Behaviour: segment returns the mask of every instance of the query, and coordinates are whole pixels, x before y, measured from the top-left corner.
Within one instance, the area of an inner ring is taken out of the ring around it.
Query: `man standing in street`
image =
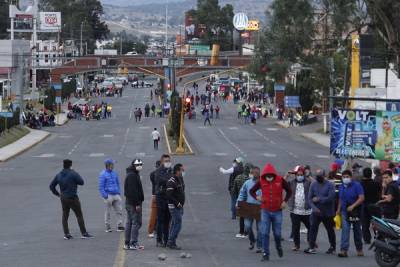
[[[160,136],[161,136],[160,134],[157,130],[157,128],[154,128],[153,132],[151,133],[154,145],[154,150],[158,150],[158,144],[160,140]]]
[[[337,211],[337,215],[341,213],[342,222],[341,245],[341,251],[337,256],[343,258],[348,257],[347,253],[349,248],[350,233],[352,227],[354,234],[354,240],[357,252],[357,256],[364,256],[363,249],[362,239],[361,224],[361,210],[364,199],[364,192],[363,188],[360,183],[352,178],[352,173],[349,169],[342,172],[343,182],[339,189],[339,201]]]
[[[310,216],[312,212],[308,197],[311,181],[305,178],[305,170],[303,166],[300,166],[296,171],[296,178],[289,182],[290,187],[292,192],[292,196],[289,200],[288,204],[289,208],[292,225],[292,231],[294,243],[293,251],[298,251],[300,248],[300,231],[301,223],[303,223],[307,229],[309,234],[310,224]],[[309,238],[306,239],[309,240]]]
[[[250,193],[251,188],[260,180],[260,171],[259,167],[252,166],[251,169],[248,180],[246,180],[240,190],[239,196],[237,202],[238,209],[240,209],[239,202],[244,201],[249,204],[254,205],[261,205],[260,201],[252,197]],[[250,243],[249,249],[252,250],[254,249],[255,245],[257,245],[257,253],[262,253],[262,242],[261,227],[259,219],[256,222],[256,230],[257,236],[255,237],[253,230],[253,222],[256,220],[253,218],[244,218],[245,231],[248,235]],[[261,190],[257,190],[257,196],[261,196]]]
[[[220,167],[219,170],[222,174],[227,174],[231,175],[229,177],[228,190],[230,193],[233,186],[234,180],[238,175],[239,175],[243,173],[243,160],[240,156],[233,161],[233,164],[231,168],[227,169]],[[231,206],[230,204],[232,220],[236,220],[236,203],[237,199],[231,194]]]
[[[166,247],[168,240],[170,219],[170,215],[168,206],[168,202],[166,193],[167,183],[172,176],[171,163],[171,158],[168,154],[164,154],[161,158],[161,167],[156,170],[155,177],[155,189],[156,193],[157,213],[157,246]]]
[[[167,195],[169,211],[171,215],[171,223],[169,235],[167,244],[168,248],[176,250],[182,249],[176,244],[176,240],[181,229],[182,225],[183,208],[185,200],[185,186],[183,178],[184,178],[185,174],[184,168],[182,164],[176,164],[173,169],[173,176],[169,179],[167,183],[167,187],[166,191]]]
[[[304,252],[310,254],[316,254],[316,242],[319,226],[321,222],[322,222],[328,234],[329,244],[330,242],[330,248],[325,252],[328,254],[334,254],[336,250],[336,237],[334,229],[335,203],[336,197],[334,184],[329,181],[325,179],[325,171],[319,168],[316,172],[316,181],[312,182],[308,195],[308,201],[312,209],[312,212],[310,218],[309,246]]]
[[[119,232],[124,231],[123,222],[122,207],[122,203],[120,186],[118,174],[113,170],[114,166],[114,161],[111,159],[106,159],[104,162],[105,166],[105,170],[102,171],[99,176],[99,191],[106,205],[105,216],[105,222],[106,232],[112,232],[111,225],[111,208],[113,208],[116,214],[117,218],[117,231]]]
[[[124,189],[126,200],[127,219],[126,223],[125,236],[125,242],[124,249],[129,250],[133,250],[144,249],[144,247],[139,245],[138,240],[139,230],[142,225],[142,204],[144,200],[144,195],[141,181],[140,176],[140,172],[143,167],[143,162],[139,159],[135,159],[132,163],[127,169],[127,175],[125,180]]]
[[[363,171],[363,177],[361,180],[361,184],[364,190],[365,198],[362,215],[362,229],[364,242],[367,244],[371,244],[371,237],[370,226],[372,217],[369,210],[370,205],[374,205],[379,201],[381,196],[382,188],[381,184],[373,180],[372,179],[372,172],[371,168],[365,168]]]
[[[290,198],[292,193],[289,184],[280,176],[276,173],[275,167],[271,164],[267,163],[263,170],[260,181],[255,184],[250,191],[251,196],[261,202],[261,216],[263,248],[264,252],[262,257],[262,261],[268,261],[270,252],[269,249],[269,234],[271,223],[276,247],[279,257],[283,257],[283,252],[281,243],[282,217],[282,210],[286,207],[287,203]],[[262,192],[262,196],[257,196],[257,192],[260,188]],[[283,191],[287,192],[283,200]]]
[[[71,208],[76,216],[80,230],[82,235],[81,238],[84,239],[93,237],[87,231],[85,225],[80,202],[77,193],[77,185],[84,185],[84,181],[78,173],[71,169],[72,165],[72,161],[66,158],[63,162],[63,170],[59,173],[56,176],[53,180],[50,185],[50,189],[54,195],[60,197],[63,213],[62,218],[62,222],[64,234],[64,239],[69,240],[73,238],[69,231],[68,223],[68,219]],[[60,192],[57,191],[56,187],[58,184],[60,188]]]
[[[150,179],[152,187],[152,191],[151,208],[149,221],[148,230],[148,237],[150,238],[154,238],[154,233],[156,224],[157,216],[157,211],[156,194],[155,185],[156,187],[155,180],[155,175],[157,170],[160,166],[161,164],[160,160],[157,160],[155,167],[156,169],[152,172],[150,174]]]
[[[378,203],[382,206],[383,210],[383,217],[389,219],[397,219],[399,215],[399,206],[400,196],[398,184],[393,179],[393,174],[391,170],[386,170],[382,175],[384,190],[382,198]]]

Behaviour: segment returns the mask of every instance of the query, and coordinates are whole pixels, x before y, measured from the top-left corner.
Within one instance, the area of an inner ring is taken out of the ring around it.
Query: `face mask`
[[[165,162],[164,165],[165,168],[170,168],[172,164],[170,163],[172,162]]]
[[[266,180],[270,182],[273,181],[274,177],[267,176],[266,179]]]
[[[305,176],[309,176],[310,175],[310,171],[309,170],[305,170]]]
[[[323,183],[324,179],[325,178],[321,176],[317,176],[316,178],[317,182],[322,183]]]
[[[182,175],[181,173],[182,177],[185,177],[185,174],[187,173],[183,172],[182,171]]]
[[[233,167],[237,167],[237,163],[233,163]]]
[[[303,182],[304,180],[304,176],[297,176],[296,178],[298,182]]]
[[[139,171],[141,171],[143,167],[144,166],[139,166],[141,165],[137,166],[136,165],[136,170]]]
[[[249,179],[254,179],[254,175],[253,174],[249,174]]]
[[[343,178],[343,180],[342,180],[344,185],[346,185],[350,184],[351,180],[351,178]]]

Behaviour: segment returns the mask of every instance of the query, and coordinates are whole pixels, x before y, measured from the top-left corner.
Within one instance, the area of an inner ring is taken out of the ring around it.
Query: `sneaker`
[[[174,244],[175,245],[170,245],[166,246],[170,249],[175,250],[181,250],[181,247],[178,246]]]
[[[122,226],[118,226],[117,228],[117,232],[122,232],[126,229]]]
[[[131,247],[127,244],[124,244],[123,249],[125,250],[129,250],[130,248]]]
[[[92,235],[88,233],[84,233],[83,235],[82,233],[81,239],[85,239],[92,238],[94,237]]]
[[[254,243],[250,243],[249,250],[253,250],[255,246],[254,247]]]
[[[307,234],[308,232],[307,228],[303,228],[305,229],[301,229],[300,232],[302,234]]]
[[[236,238],[246,238],[247,236],[243,234],[236,234]]]
[[[336,251],[335,248],[331,247],[326,251],[326,254],[335,254]]]
[[[262,262],[269,261],[269,255],[268,255],[264,253],[261,260]]]
[[[347,258],[348,256],[348,255],[346,251],[340,251],[342,252],[338,253],[338,257],[343,258]]]
[[[316,250],[312,248],[308,248],[303,251],[307,254],[316,254]]]
[[[149,234],[148,235],[149,238],[154,238],[155,236],[155,234],[153,233]]]
[[[111,226],[110,228],[109,226],[107,227],[106,228],[105,232],[108,233],[112,232]]]
[[[167,245],[161,242],[157,242],[156,247],[164,247],[165,249],[166,246]]]
[[[294,242],[294,239],[290,237],[288,240],[290,242]]]
[[[145,247],[138,244],[133,244],[135,245],[130,245],[129,248],[131,250],[143,250],[144,248]]]
[[[359,251],[357,251],[357,256],[359,257],[363,257],[364,255],[363,251],[361,250]]]
[[[277,252],[279,257],[282,258],[283,256],[283,252],[282,248],[277,248]]]
[[[256,251],[257,254],[261,253],[262,251],[261,247],[260,249],[259,247]]]
[[[64,240],[69,240],[73,239],[73,236],[69,234],[65,235],[64,235],[63,239],[64,237]]]
[[[297,246],[294,246],[292,249],[292,251],[298,251],[301,249]]]

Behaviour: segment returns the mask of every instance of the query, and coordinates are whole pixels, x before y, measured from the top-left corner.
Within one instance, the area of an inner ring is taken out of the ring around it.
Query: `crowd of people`
[[[125,232],[125,239],[124,250],[139,250],[144,248],[139,242],[139,230],[142,225],[142,212],[145,196],[141,180],[141,172],[143,168],[143,161],[135,158],[126,170],[126,175],[123,186],[125,199],[126,219],[126,225],[123,224],[123,210],[122,189],[118,173],[114,169],[115,160],[105,159],[104,164],[105,168],[100,172],[98,182],[99,193],[105,205],[104,221],[105,225],[105,232],[109,233],[113,231],[111,220],[111,210],[115,210],[116,218],[116,232]],[[182,225],[182,219],[185,201],[185,185],[184,181],[185,169],[183,165],[178,163],[173,166],[170,155],[164,154],[156,163],[156,169],[149,175],[152,186],[152,192],[151,209],[148,228],[148,236],[153,239],[156,235],[156,246],[161,247],[167,247],[173,250],[178,250],[182,248],[176,244]],[[50,184],[50,189],[53,194],[60,198],[62,209],[62,223],[65,241],[73,238],[69,230],[68,221],[70,210],[75,213],[81,233],[81,238],[85,239],[93,237],[86,228],[79,198],[77,192],[77,186],[84,186],[84,180],[77,172],[72,169],[72,161],[66,158],[63,162],[63,170],[57,174]]]
[[[338,257],[347,258],[350,245],[350,232],[353,231],[356,255],[360,257],[364,256],[363,244],[371,244],[372,238],[370,226],[372,216],[394,219],[398,219],[400,195],[398,179],[399,168],[392,163],[383,173],[379,168],[363,168],[356,162],[350,169],[346,168],[343,161],[337,159],[331,166],[331,170],[327,173],[322,169],[317,169],[313,174],[309,166],[297,166],[288,172],[284,176],[280,176],[273,165],[267,163],[262,170],[250,163],[245,163],[241,157],[234,159],[232,167],[225,169],[220,166],[220,173],[229,175],[228,191],[231,197],[230,207],[232,219],[236,220],[239,215],[239,232],[235,237],[242,238],[249,238],[251,251],[256,247],[256,253],[262,253],[262,261],[268,261],[270,253],[269,237],[271,225],[278,256],[283,257],[282,240],[282,224],[283,210],[287,207],[289,211],[291,223],[291,231],[290,240],[294,243],[292,251],[300,251],[300,232],[306,233],[308,246],[303,251],[308,254],[317,254],[317,238],[321,222],[327,231],[329,244],[325,254],[336,254],[337,246],[335,231],[335,227],[341,229]],[[254,221],[256,226],[256,236],[253,231]],[[302,223],[306,229],[301,229]]]
[[[86,120],[95,119],[97,120],[111,118],[112,116],[112,106],[109,104],[105,102],[101,102],[100,104],[92,104],[86,103],[82,105],[75,104],[73,105],[72,106],[71,102],[68,102],[68,112],[67,117],[70,119],[75,119],[80,120],[83,118]]]

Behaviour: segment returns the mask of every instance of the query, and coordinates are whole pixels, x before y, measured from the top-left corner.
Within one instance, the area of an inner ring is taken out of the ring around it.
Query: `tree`
[[[101,40],[105,38],[109,32],[107,25],[100,18],[103,13],[103,8],[100,1],[96,0],[72,0],[68,1],[62,0],[41,0],[41,8],[47,11],[58,11],[62,13],[62,19],[63,23],[61,31],[61,40],[71,39],[80,40],[81,28],[82,28],[83,43],[88,42],[88,49],[91,53],[95,48],[96,40]]]
[[[9,20],[10,22],[9,15],[9,5],[11,1],[9,0],[0,0],[0,39],[3,39],[7,37],[8,36],[7,29],[8,27],[9,29]]]

